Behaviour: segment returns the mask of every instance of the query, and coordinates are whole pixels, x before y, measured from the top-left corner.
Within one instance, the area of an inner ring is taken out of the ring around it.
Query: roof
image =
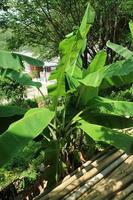
[[[48,66],[46,67],[51,66],[52,67],[53,66],[54,67],[55,65],[56,67],[59,61],[59,57],[54,57],[56,58],[52,58],[52,59],[48,61],[44,61],[44,66]]]

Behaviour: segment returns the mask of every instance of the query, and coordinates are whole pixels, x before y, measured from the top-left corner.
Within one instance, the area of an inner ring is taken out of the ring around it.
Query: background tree
[[[115,43],[123,44],[124,46],[128,46],[128,49],[131,45],[131,41],[129,32],[128,23],[133,17],[132,8],[133,10],[133,1],[131,0],[104,0],[106,1],[98,0],[91,0],[91,2],[95,9],[96,13],[96,15],[95,22],[90,35],[89,42],[90,53],[93,52],[94,55],[98,48],[99,49],[105,48],[106,43],[109,39],[110,40]],[[109,48],[108,50],[107,50],[110,56],[107,61],[111,61],[114,54]]]
[[[54,56],[58,54],[58,46],[60,41],[69,33],[76,30],[79,25],[87,4],[89,0],[67,0],[69,1],[61,0],[8,0],[6,5],[8,9],[4,15],[4,19],[6,19],[6,25],[12,29],[14,34],[12,38],[8,41],[10,49],[17,48],[22,45],[40,46],[44,53],[43,56],[46,57],[50,57]],[[126,41],[123,39],[126,33],[127,36],[129,31],[128,26],[129,20],[133,18],[132,10],[133,8],[133,0],[90,0],[96,12],[96,16],[94,25],[88,38],[88,46],[85,53],[89,53],[90,57],[93,58],[96,54],[99,49],[105,48],[106,41],[110,39],[112,41],[117,43],[121,43],[126,46],[130,47],[130,37],[126,37]],[[108,50],[110,54],[108,61],[112,59],[111,50]],[[86,55],[84,61],[86,62],[87,57]]]

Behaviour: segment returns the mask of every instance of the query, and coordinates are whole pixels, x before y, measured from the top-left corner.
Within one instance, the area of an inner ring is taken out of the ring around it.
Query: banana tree
[[[52,173],[55,173],[51,181],[57,181],[59,177],[59,173],[63,171],[66,166],[66,161],[69,156],[68,155],[72,143],[75,149],[77,144],[73,142],[75,135],[83,134],[90,137],[94,141],[100,141],[124,150],[128,153],[133,153],[133,137],[119,132],[119,129],[127,128],[133,126],[133,103],[122,101],[115,101],[108,99],[99,96],[99,91],[110,84],[116,84],[113,82],[116,77],[122,77],[123,79],[121,84],[125,84],[124,78],[133,72],[133,58],[129,57],[127,60],[119,61],[108,66],[105,66],[106,60],[106,52],[104,51],[99,52],[92,61],[86,70],[83,68],[82,55],[86,47],[87,35],[94,20],[95,12],[89,3],[79,29],[66,37],[60,44],[60,62],[56,70],[51,74],[51,79],[56,79],[56,84],[49,89],[49,95],[51,99],[51,103],[46,107],[41,109],[37,108],[29,110],[22,119],[10,125],[10,127],[0,137],[0,165],[7,163],[18,151],[32,139],[42,133],[44,139],[45,161],[47,176]],[[129,81],[133,82],[133,76]]]

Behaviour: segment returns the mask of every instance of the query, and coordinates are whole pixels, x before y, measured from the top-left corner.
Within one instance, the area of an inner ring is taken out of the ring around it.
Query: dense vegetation
[[[7,39],[8,44],[10,49],[18,49],[21,45],[32,46],[36,46],[37,52],[40,52],[41,56],[50,57],[58,54],[58,47],[59,43],[66,35],[72,31],[76,31],[79,26],[87,4],[89,0],[67,0],[69,1],[61,0],[32,0],[28,1],[12,0],[6,0],[1,3],[1,7],[4,11],[0,18],[1,26],[4,30],[12,30],[12,36]],[[85,53],[85,59],[87,63],[86,55],[87,51],[92,59],[100,49],[106,48],[106,43],[109,39],[113,42],[120,43],[131,48],[131,38],[129,32],[128,24],[129,20],[133,19],[132,9],[133,9],[133,0],[108,0],[104,1],[100,0],[90,0],[96,12],[96,16],[91,33],[87,39],[87,47]],[[112,55],[108,59],[109,63],[112,59]],[[8,35],[8,31],[4,34]],[[108,50],[110,54],[110,50],[108,49]]]
[[[94,52],[90,65],[83,59],[86,48],[89,45],[88,38],[92,41],[91,37],[94,37],[93,48],[97,43],[99,35],[94,32],[96,25],[94,20],[97,16],[92,6],[88,3],[84,16],[79,27],[77,27],[69,34],[65,38],[65,33],[70,30],[63,31],[68,27],[63,24],[64,29],[56,24],[57,27],[51,26],[59,32],[58,26],[64,33],[57,43],[62,39],[59,46],[60,60],[56,70],[51,75],[50,79],[56,79],[56,84],[49,87],[47,99],[44,99],[45,103],[45,107],[39,108],[19,107],[10,105],[0,106],[0,120],[4,120],[8,126],[1,130],[0,141],[0,162],[1,168],[0,173],[1,187],[6,186],[10,181],[14,181],[17,178],[28,177],[28,180],[24,178],[24,184],[30,181],[35,179],[40,172],[39,168],[42,162],[44,166],[43,175],[48,182],[48,186],[53,185],[64,176],[74,169],[91,156],[98,151],[98,147],[106,148],[114,146],[116,148],[121,149],[129,153],[133,153],[133,136],[118,131],[125,128],[131,128],[133,125],[133,107],[132,98],[133,68],[133,52],[130,50],[112,42],[120,42],[120,40],[112,39],[112,34],[110,34],[105,39],[102,33],[107,32],[105,29],[100,32],[104,44],[98,47],[98,50],[102,48],[102,50]],[[0,74],[1,78],[8,79],[23,87],[32,86],[40,88],[41,84],[33,81],[27,74],[23,73],[24,68],[23,61],[39,67],[43,65],[42,61],[13,52],[0,51]],[[37,4],[41,9],[40,5],[43,1],[19,1],[18,4],[14,1],[16,8],[22,11],[18,6],[22,6],[23,12],[27,9],[32,9]],[[54,6],[54,9],[47,7],[49,12],[47,17],[56,15],[55,8],[61,6],[55,1],[45,1],[47,6]],[[121,12],[131,17],[130,9],[132,5],[132,1],[126,9]],[[128,42],[131,43],[130,40],[133,35],[133,22],[130,20],[129,27],[131,33]],[[54,39],[53,30],[49,28],[50,24],[47,26],[50,37]],[[112,56],[111,51],[118,55],[112,58],[112,63],[108,64],[108,59]],[[110,1],[108,9],[110,9],[114,1]],[[92,0],[92,5],[97,8],[99,4],[95,4]],[[79,25],[73,22],[70,28],[72,30],[73,25]],[[74,9],[79,2],[75,0]],[[8,182],[6,178],[7,175],[11,177]],[[44,37],[44,44],[49,39]],[[112,26],[117,22],[111,20]],[[102,12],[103,20],[107,19]],[[69,17],[75,20],[75,16]],[[46,18],[46,24],[50,21]],[[125,37],[126,31],[121,37]],[[107,47],[112,50],[106,51]],[[16,27],[21,31],[19,25]],[[111,39],[111,41],[106,42],[107,39]],[[34,38],[37,43],[34,31]],[[121,5],[121,9],[126,7]],[[120,92],[126,88],[125,92]],[[105,5],[102,6],[103,12]],[[37,23],[41,22],[39,18]],[[91,30],[91,28],[94,22],[94,26]],[[27,40],[30,39],[27,34]],[[40,39],[36,34],[38,41]],[[128,91],[130,95],[127,98]],[[33,12],[34,17],[37,15]],[[24,17],[23,14],[18,16]],[[63,4],[63,1],[58,2]],[[115,92],[118,91],[118,96]],[[118,2],[116,0],[116,7]],[[5,174],[3,177],[3,170]]]
[[[14,104],[21,105],[23,103],[24,99],[25,95],[26,97],[25,91],[25,87],[20,85],[14,81],[12,81],[8,79],[4,78],[5,79],[1,78],[0,81],[0,89],[1,103],[5,100]]]

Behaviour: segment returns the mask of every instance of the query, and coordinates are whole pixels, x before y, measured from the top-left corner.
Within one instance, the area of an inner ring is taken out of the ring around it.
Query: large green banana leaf
[[[65,94],[65,80],[66,82],[65,73],[69,74],[68,75],[68,77],[73,76],[74,78],[75,72],[77,75],[77,71],[79,67],[82,67],[82,64],[81,55],[83,52],[86,46],[86,36],[94,20],[95,13],[92,7],[88,4],[85,14],[81,23],[81,25],[77,31],[71,35],[67,36],[60,44],[59,48],[60,52],[60,57],[61,59],[56,71],[51,75],[50,79],[56,79],[57,81],[57,86],[55,89],[55,98],[57,102],[57,100],[59,96],[64,96]],[[68,79],[66,80],[75,81],[74,79],[73,79]],[[70,83],[71,86],[75,84],[76,83]]]
[[[42,132],[44,128],[46,128],[54,116],[54,112],[51,111],[45,108],[36,108],[28,111],[23,118],[16,122],[15,122],[9,126],[8,130],[6,131],[1,135],[0,136],[0,164],[1,166],[7,162],[23,147],[31,140],[37,136]]]
[[[22,54],[17,52],[13,52],[13,55],[18,56],[16,57],[20,57],[18,58],[22,61],[20,62],[24,61],[31,65],[38,67],[43,67],[44,66],[44,62],[38,59],[39,58],[35,58]]]
[[[84,51],[86,47],[87,38],[86,38],[89,31],[94,21],[95,16],[95,12],[93,8],[89,3],[87,7],[87,8],[82,20],[81,24],[79,28],[77,31],[76,35],[73,36],[73,45],[71,50],[72,54],[71,54],[69,66],[66,68],[66,72],[71,76],[76,78],[78,71],[77,73],[79,67],[82,68],[82,61],[81,56]],[[69,47],[69,42],[68,45],[68,49],[67,53],[69,53],[70,52]]]
[[[121,76],[121,74],[116,77],[114,76],[110,78],[104,79],[101,89],[102,89],[114,86],[117,87],[119,87],[123,85],[129,84],[133,82],[133,72]],[[133,56],[133,52],[122,46],[117,44],[111,43],[109,40],[107,43],[107,46],[117,53],[121,56],[122,56],[126,59],[132,58]],[[131,32],[132,35],[132,22],[130,22],[129,25]],[[132,68],[132,63],[131,66]]]
[[[111,84],[112,83],[113,85],[112,78],[113,77],[118,77],[116,76],[120,77],[124,76],[125,77],[126,75],[130,75],[130,73],[133,73],[133,59],[132,57],[124,61],[119,61],[110,65],[106,66],[103,68],[95,72],[88,74],[84,79],[80,80],[81,83],[87,86],[94,87],[99,87],[101,84],[104,78],[107,82]],[[132,83],[133,81],[133,76],[132,78]]]
[[[111,65],[115,65],[111,67],[111,66],[108,67],[106,73],[105,71],[105,76],[104,80],[102,84],[104,85],[102,86],[101,84],[101,88],[102,88],[106,87],[105,88],[113,86],[118,87],[129,84],[133,83],[133,57],[130,58],[124,61],[120,61],[113,64]],[[114,67],[114,71],[113,73],[113,69]]]
[[[93,8],[90,4],[89,2],[86,9],[86,10],[81,23],[79,30],[82,37],[83,38],[87,36],[85,35],[87,35],[89,30],[91,26],[91,24],[93,24],[95,16],[95,12]]]
[[[103,68],[106,62],[107,54],[104,50],[100,51],[99,51],[94,58],[88,67],[86,75],[88,75],[90,73],[96,72],[98,70]]]
[[[90,123],[99,125],[104,126],[109,128],[118,129],[132,128],[133,126],[133,120],[132,118],[128,118],[121,116],[114,115],[110,114],[106,114],[95,112],[93,112],[93,113],[88,110],[86,110],[81,116],[84,120]]]
[[[132,102],[120,101],[113,100],[105,98],[100,97],[96,97],[94,98],[90,101],[88,103],[88,108],[92,110],[92,112],[99,113],[107,114],[111,114],[119,116],[124,116],[133,117],[133,104]]]
[[[5,69],[7,70],[1,69],[0,70],[0,76],[8,78],[15,81],[21,85],[24,86],[34,86],[39,88],[40,86],[41,88],[41,84],[40,82],[36,82],[32,81],[31,77],[27,74],[22,72],[17,71],[10,69]]]
[[[74,72],[73,76],[70,75],[70,73],[66,73],[66,78],[69,85],[69,89],[73,91],[77,89],[78,88],[80,84],[78,80],[82,79],[83,78],[83,74],[84,72],[83,68],[81,68],[77,67]]]
[[[128,153],[133,153],[133,136],[130,136],[126,134],[118,132],[118,131],[102,126],[97,125],[89,123],[82,119],[79,122],[79,127],[90,136],[93,140],[97,141],[101,141],[109,144],[114,146],[119,149],[121,149]]]
[[[103,81],[100,87],[100,90],[105,90],[103,89],[111,88],[113,86],[116,88],[118,88],[125,85],[129,85],[129,84],[133,83],[133,72],[130,73],[130,74],[123,76],[115,76],[111,78],[103,79]]]
[[[25,56],[25,55],[13,52],[5,51],[0,50],[0,68],[7,69],[12,69],[17,71],[23,67],[23,65],[22,61],[26,61],[27,63],[35,66],[41,67],[45,64],[43,62],[37,59],[27,56]]]
[[[2,51],[0,51],[0,68],[9,69],[19,70],[21,66],[22,67],[23,66],[21,62],[20,61],[19,57],[14,55],[10,52]]]
[[[88,75],[88,74],[92,74],[93,76],[93,72],[97,72],[96,71],[103,69],[103,68],[105,64],[107,55],[105,51],[101,50],[103,51],[98,52],[94,58],[91,63],[88,67],[87,70],[84,71],[83,76],[84,77]],[[90,86],[90,87],[83,84],[81,84],[81,86],[79,88],[79,94],[80,94],[78,98],[78,104],[81,105],[85,105],[87,104],[89,99],[91,99],[96,96],[98,95],[98,88],[93,86]],[[94,80],[96,80],[95,77],[95,73],[94,73],[94,77],[92,77],[93,81],[93,85],[94,84]],[[79,79],[77,81],[81,80],[81,81],[83,80]],[[78,87],[78,84],[77,85]]]
[[[10,117],[16,115],[23,115],[27,110],[27,109],[19,107],[20,106],[16,106],[2,105],[4,106],[0,106],[0,117]]]
[[[104,75],[105,69],[101,69],[97,71],[89,74],[83,79],[78,81],[81,81],[79,82],[86,86],[93,87],[99,87],[102,82],[102,81],[104,77]]]
[[[127,59],[133,56],[133,52],[122,46],[111,42],[109,40],[106,44],[108,48],[109,47],[110,48],[118,54],[126,59]]]

